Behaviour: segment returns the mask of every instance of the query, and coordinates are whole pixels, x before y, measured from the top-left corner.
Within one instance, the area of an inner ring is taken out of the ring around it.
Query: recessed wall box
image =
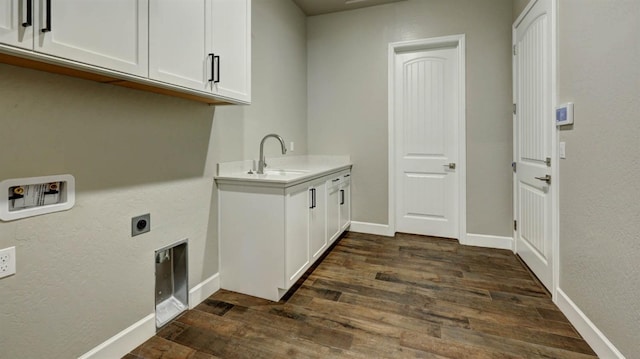
[[[15,179],[10,179],[0,182],[0,220],[5,221],[9,221],[38,215],[67,210],[73,207],[75,203],[75,179],[71,174]]]
[[[155,252],[155,269],[156,283],[155,287],[156,291],[155,297],[156,309],[156,327],[160,328],[179,315],[179,314],[188,309],[188,282],[187,275],[188,271],[187,252],[187,241],[183,240]]]
[[[566,103],[561,105],[556,108],[556,126],[569,125],[574,123],[573,108],[573,103]]]

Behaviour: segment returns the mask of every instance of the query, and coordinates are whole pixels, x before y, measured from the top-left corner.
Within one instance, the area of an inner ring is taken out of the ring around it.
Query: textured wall
[[[2,358],[76,357],[154,311],[154,250],[184,238],[189,238],[190,279],[193,286],[218,270],[207,263],[206,258],[217,253],[206,242],[212,180],[203,176],[214,108],[177,99],[4,65],[0,65],[0,113],[2,153],[0,163],[2,179],[69,173],[75,176],[77,189],[76,206],[69,211],[8,222],[0,222],[0,247],[17,246],[17,275],[0,280],[2,329],[0,333],[0,345],[3,349]],[[130,217],[149,212],[152,219],[152,232],[138,237],[130,238]]]
[[[560,287],[628,359],[640,356],[640,343],[637,339],[640,326],[640,280],[638,273],[640,218],[640,120],[640,40],[640,3],[636,0],[607,1],[595,0],[560,0],[559,5],[559,101],[575,103],[575,126],[562,130],[560,137],[567,145],[567,159],[560,162]]]
[[[513,20],[514,22],[528,4],[531,0],[513,0]]]
[[[350,154],[354,164],[352,181],[353,219],[358,221],[387,224],[388,218],[387,48],[390,42],[466,33],[467,127],[467,227],[470,233],[512,236],[512,176],[510,166],[512,154],[511,93],[511,46],[512,0],[452,0],[446,1],[424,0],[409,0],[386,5],[308,18],[308,79],[309,105],[308,114],[309,152],[325,154]]]
[[[213,177],[216,162],[257,157],[258,134],[273,130],[296,142],[296,153],[306,153],[306,49],[303,41],[288,41],[305,37],[305,17],[290,1],[261,0],[253,2],[253,105],[214,108],[199,103],[0,64],[0,179],[70,173],[76,177],[77,193],[76,207],[69,211],[10,222],[0,222],[0,247],[17,246],[17,275],[0,280],[0,358],[76,358],[154,311],[154,250],[184,238],[189,238],[189,272],[190,288],[218,272],[217,213]],[[134,238],[130,238],[130,217],[151,212],[152,232]],[[273,64],[282,54],[293,55],[279,66]]]

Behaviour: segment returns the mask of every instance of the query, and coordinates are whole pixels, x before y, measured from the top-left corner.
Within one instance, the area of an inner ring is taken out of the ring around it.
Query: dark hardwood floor
[[[596,358],[595,354],[570,324],[537,281],[510,251],[461,246],[455,240],[403,234],[390,238],[348,232],[314,269],[284,299],[277,303],[222,290],[167,325],[152,338],[127,355],[125,359],[180,358],[493,358]]]

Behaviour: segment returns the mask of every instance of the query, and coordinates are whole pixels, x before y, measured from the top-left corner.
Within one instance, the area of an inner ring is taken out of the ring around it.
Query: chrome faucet
[[[264,173],[264,169],[267,165],[265,162],[264,152],[263,150],[264,144],[266,139],[270,137],[277,138],[275,139],[279,140],[281,146],[282,154],[286,154],[287,149],[286,148],[285,143],[282,137],[276,134],[268,134],[261,140],[260,147],[260,154],[257,173],[259,174],[263,174]]]

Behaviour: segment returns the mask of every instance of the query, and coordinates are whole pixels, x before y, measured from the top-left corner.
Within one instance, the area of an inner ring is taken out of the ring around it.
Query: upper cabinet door
[[[74,0],[34,0],[36,24],[35,51],[44,53],[80,62],[140,76],[148,76],[148,0],[96,0],[92,1]]]
[[[149,78],[201,91],[211,92],[213,55],[211,49],[212,42],[211,15],[211,0],[151,0],[149,9],[150,15],[149,23],[150,27],[149,51],[150,53]]]
[[[212,12],[213,24],[213,52],[215,56],[215,69],[213,89],[214,94],[248,103],[251,99],[251,0],[212,0],[213,7]]]
[[[0,43],[32,50],[33,48],[33,12],[31,6],[31,0],[0,0]]]

